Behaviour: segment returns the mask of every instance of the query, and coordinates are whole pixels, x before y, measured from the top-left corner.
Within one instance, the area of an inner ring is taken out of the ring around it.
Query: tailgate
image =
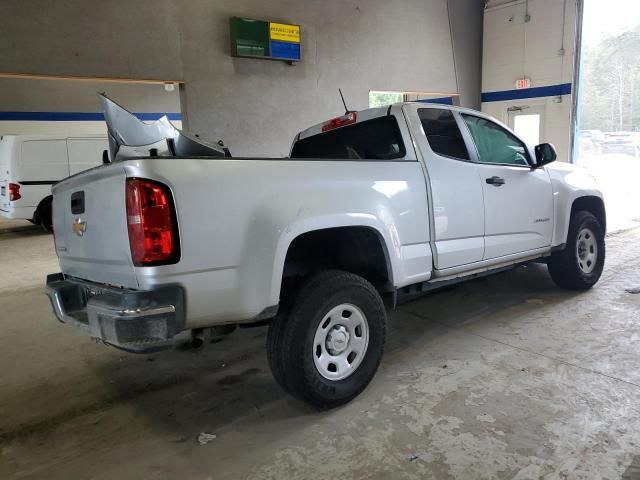
[[[138,284],[131,258],[126,217],[126,201],[125,197],[126,177],[122,164],[112,164],[87,171],[63,181],[53,188],[53,219],[56,248],[62,272],[67,275],[95,282],[129,288],[137,288]]]

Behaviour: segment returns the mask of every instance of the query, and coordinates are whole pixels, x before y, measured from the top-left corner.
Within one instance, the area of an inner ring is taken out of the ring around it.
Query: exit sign
[[[301,60],[301,34],[299,25],[281,23],[237,17],[232,17],[231,22],[231,51],[233,56],[277,60],[283,60],[291,62]]]
[[[516,89],[522,89],[531,88],[531,80],[528,78],[524,78],[516,80]]]

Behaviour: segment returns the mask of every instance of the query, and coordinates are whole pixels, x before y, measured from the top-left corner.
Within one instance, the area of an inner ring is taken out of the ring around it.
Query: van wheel
[[[369,383],[377,370],[384,350],[386,323],[386,312],[380,295],[368,281],[356,275],[341,271],[331,270],[317,273],[303,285],[293,304],[288,317],[277,317],[270,326],[268,352],[270,366],[277,381],[287,392],[319,408],[331,408],[347,403],[361,393]]]
[[[39,205],[37,213],[37,217],[41,226],[48,231],[51,232],[53,231],[52,218],[52,197],[47,197]]]
[[[551,276],[555,283],[564,288],[579,290],[589,289],[598,281],[603,271],[605,256],[605,249],[604,232],[596,217],[592,213],[585,211],[578,211],[571,218],[566,246],[563,250],[552,254],[548,261],[548,268]]]

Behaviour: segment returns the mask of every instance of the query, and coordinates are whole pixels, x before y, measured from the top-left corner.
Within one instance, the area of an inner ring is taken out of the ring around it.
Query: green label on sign
[[[236,17],[231,18],[231,29],[232,53],[237,56],[260,57],[270,57],[269,42],[269,22]]]

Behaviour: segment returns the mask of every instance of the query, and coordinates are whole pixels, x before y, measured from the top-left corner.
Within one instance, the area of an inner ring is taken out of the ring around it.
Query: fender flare
[[[388,227],[372,214],[333,214],[302,219],[293,223],[286,228],[279,237],[274,257],[271,286],[269,296],[272,303],[276,305],[279,301],[282,278],[287,253],[294,240],[303,234],[334,228],[362,227],[372,229],[379,238],[387,264],[390,281],[393,285],[393,279],[400,275],[400,246],[398,237],[393,226]]]

